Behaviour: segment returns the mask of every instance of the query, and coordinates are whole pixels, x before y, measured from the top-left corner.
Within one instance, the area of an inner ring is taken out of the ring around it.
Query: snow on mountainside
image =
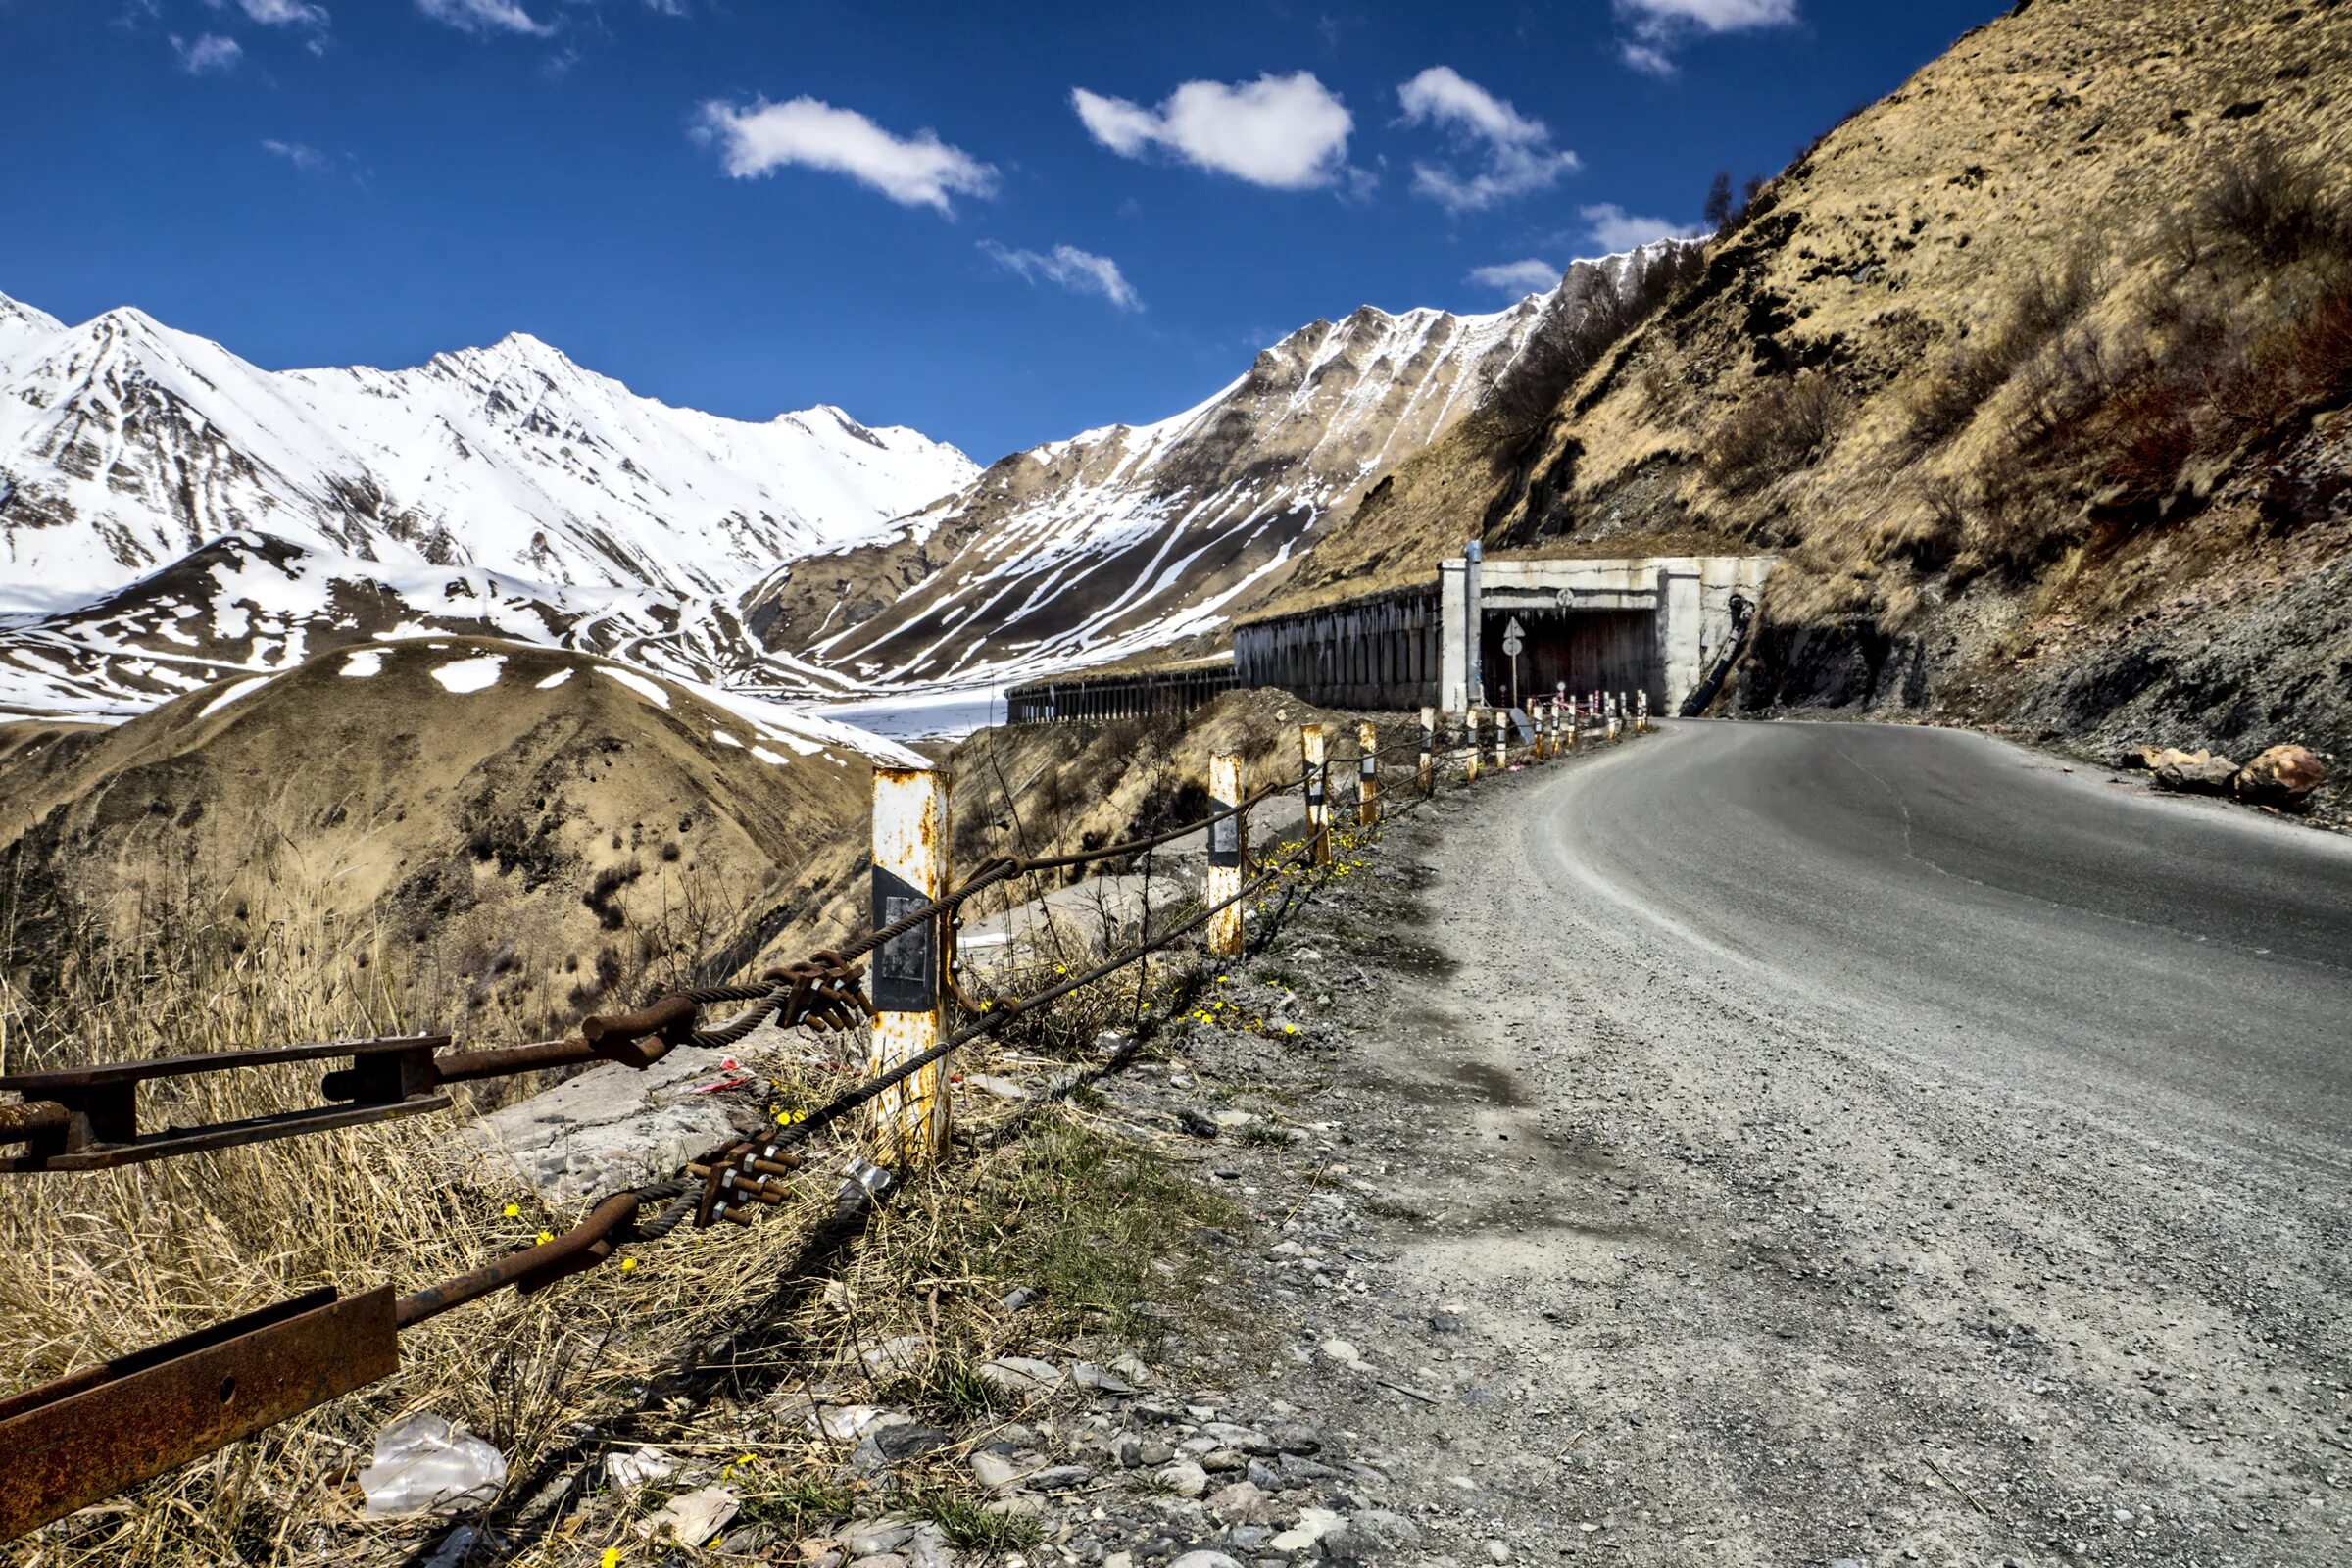
[[[840,545],[969,480],[977,468],[960,451],[901,427],[870,429],[826,405],[760,423],[730,420],[639,397],[526,334],[436,357],[416,368],[264,371],[208,340],[166,327],[134,309],[114,310],[75,327],[0,296],[0,611],[64,608],[122,587],[221,535],[245,530],[395,570],[475,565],[557,587],[647,591],[677,599],[728,590],[782,559]]]
[[[877,540],[791,563],[742,595],[744,619],[769,650],[794,654],[828,671],[843,687],[975,685],[1113,659],[1219,626],[1237,599],[1266,582],[1313,542],[1318,524],[1352,506],[1383,472],[1446,431],[1487,399],[1534,335],[1618,289],[1645,252],[1575,265],[1557,288],[1494,314],[1464,317],[1426,308],[1395,315],[1367,306],[1337,322],[1316,321],[1262,352],[1247,373],[1195,408],[1153,424],[1102,428],[1008,457]]]

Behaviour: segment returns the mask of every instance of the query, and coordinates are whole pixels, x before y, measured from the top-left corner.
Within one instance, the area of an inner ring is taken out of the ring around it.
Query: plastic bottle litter
[[[358,1480],[367,1499],[366,1516],[377,1518],[419,1512],[449,1502],[493,1498],[508,1475],[505,1457],[493,1446],[462,1427],[430,1414],[416,1414],[395,1422],[376,1435],[373,1464],[361,1471]]]

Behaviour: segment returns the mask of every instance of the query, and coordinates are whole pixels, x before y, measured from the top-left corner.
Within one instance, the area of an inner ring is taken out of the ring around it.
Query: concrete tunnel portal
[[[1239,684],[1274,686],[1324,706],[1371,709],[1507,707],[1560,691],[1647,692],[1653,711],[1672,712],[1704,682],[1773,567],[1770,557],[1565,557],[1489,561],[1473,545],[1461,557],[1442,563],[1435,584],[1411,585],[1237,626],[1234,636]],[[1506,654],[1506,640],[1516,626],[1518,654]]]

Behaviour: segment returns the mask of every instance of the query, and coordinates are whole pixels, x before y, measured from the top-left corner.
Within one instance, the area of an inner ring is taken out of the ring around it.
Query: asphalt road
[[[2082,1109],[2116,1106],[2234,1147],[2246,1158],[2290,1158],[2341,1178],[2352,1171],[2352,842],[2226,803],[2166,797],[2128,776],[2082,768],[1967,731],[1852,724],[1683,723],[1539,797],[1523,829],[1530,857],[1554,876],[1582,881],[1642,922],[1780,989],[1795,988],[1817,1014],[1864,1021],[1895,1047],[2040,1090]]]
[[[1854,724],[1677,724],[1658,735],[1445,798],[1393,832],[1388,854],[1421,868],[1374,950],[1382,967],[1349,1013],[1360,1065],[1331,1088],[1374,1184],[1395,1195],[1366,1306],[1333,1325],[1437,1398],[1380,1414],[1448,1547],[1624,1563],[2343,1565],[2352,1549],[2352,843],[2221,803],[2182,802],[1970,733]]]

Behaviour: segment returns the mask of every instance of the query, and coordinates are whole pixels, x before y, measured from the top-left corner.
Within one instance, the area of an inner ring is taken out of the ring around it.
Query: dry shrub
[[[1925,453],[1972,421],[1980,410],[2049,343],[2074,322],[2098,293],[2098,270],[2090,251],[2079,247],[2057,269],[2033,272],[2013,299],[2001,324],[1989,333],[1960,345],[1915,391],[1906,431],[1906,442],[1915,453]]]
[[[1813,369],[1787,380],[1768,380],[1715,425],[1704,460],[1711,480],[1734,493],[1758,488],[1785,474],[1810,466],[1826,453],[1844,423],[1849,405],[1842,391],[1825,373]]]

